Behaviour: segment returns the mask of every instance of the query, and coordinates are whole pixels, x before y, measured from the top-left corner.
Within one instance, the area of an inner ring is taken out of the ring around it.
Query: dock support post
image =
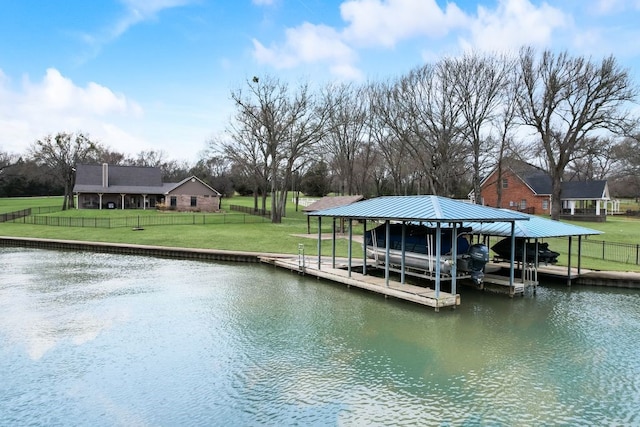
[[[317,250],[318,254],[317,255],[317,266],[318,270],[321,270],[321,244],[322,238],[321,240],[322,234],[321,236],[322,230],[322,217],[318,215],[318,233]]]
[[[385,232],[385,281],[386,287],[389,287],[389,279],[390,247],[390,238],[391,240],[390,231],[390,221],[386,219],[385,224],[386,231]]]
[[[440,261],[441,251],[441,223],[437,221],[436,228],[436,247],[434,255],[435,265],[435,296],[438,300],[440,295],[441,275],[441,265]]]
[[[332,235],[332,268],[335,269],[336,267],[336,260],[335,262],[336,254],[336,219],[334,216],[333,220]]]
[[[452,268],[451,275],[452,273],[451,291],[452,295],[456,296],[457,274],[457,250],[458,252],[457,245],[457,223],[453,223],[452,230],[452,240],[451,244],[452,248]]]
[[[577,271],[579,277],[581,274],[581,259],[582,237],[580,234],[578,237],[578,250]]]
[[[572,240],[572,236],[569,236],[568,241],[568,266],[567,275],[568,273],[567,280],[567,286],[571,286],[571,258]]]
[[[367,262],[366,245],[367,245],[366,241],[367,227],[367,222],[365,218],[364,223],[364,225],[363,230],[364,228],[363,235],[363,275],[367,275]]]
[[[514,286],[514,280],[515,274],[514,276],[515,254],[515,221],[511,221],[511,244],[510,265],[510,269],[509,282],[510,286]]]
[[[352,236],[353,238],[352,231],[352,220],[350,217],[348,220],[349,231],[348,248],[348,277],[351,278],[352,276]],[[334,267],[332,268],[335,268],[335,257],[334,260]],[[335,248],[335,244],[334,242],[334,246]],[[334,241],[335,243],[335,238]]]
[[[401,248],[401,284],[405,284],[405,272],[406,266],[405,262],[406,262],[405,256],[406,250],[406,224],[403,220],[402,225]]]

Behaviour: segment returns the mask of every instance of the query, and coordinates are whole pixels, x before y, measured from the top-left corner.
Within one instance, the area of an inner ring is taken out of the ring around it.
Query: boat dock
[[[366,275],[356,272],[353,267],[362,266],[362,261],[352,260],[352,268],[350,272],[346,260],[336,260],[335,267],[330,258],[323,258],[319,269],[316,259],[297,256],[285,257],[261,256],[260,261],[293,271],[299,274],[314,276],[318,278],[344,284],[348,287],[355,287],[387,296],[423,305],[434,308],[436,312],[445,307],[454,308],[460,304],[460,295],[440,291],[438,296],[434,289],[403,283],[371,275]]]

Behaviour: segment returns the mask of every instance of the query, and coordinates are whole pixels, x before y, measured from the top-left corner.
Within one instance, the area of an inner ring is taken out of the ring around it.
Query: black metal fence
[[[142,228],[150,226],[190,225],[219,224],[238,224],[268,222],[271,213],[266,210],[256,210],[250,207],[232,205],[230,209],[246,212],[242,214],[190,214],[144,215],[124,217],[63,217],[44,215],[43,214],[61,211],[59,207],[49,207],[31,208],[18,211],[0,214],[0,223],[10,221],[17,223],[37,225],[70,227],[113,228]],[[640,265],[640,244],[632,244],[582,238],[581,243],[581,256],[602,260],[629,264]],[[574,245],[578,244],[575,237]]]
[[[257,209],[252,207],[235,205],[230,205],[229,208],[234,211],[246,213],[246,214],[262,216],[262,217],[269,218],[271,217],[271,213],[269,210],[263,209]]]
[[[26,217],[30,215],[31,215],[31,209],[25,209],[23,210],[6,213],[0,214],[0,223],[10,221],[12,221],[16,219]]]
[[[609,242],[598,240],[585,239],[583,238],[581,242],[581,256],[608,261],[638,265],[640,264],[640,244],[634,244],[613,242]]]
[[[34,207],[12,212],[4,213],[0,214],[0,223],[4,222],[11,221],[21,218],[27,217],[36,214],[43,214],[61,211],[61,207]]]
[[[165,215],[145,215],[125,217],[63,217],[42,215],[20,216],[11,220],[15,223],[19,223],[35,225],[70,227],[113,228],[142,228],[152,226],[193,225],[232,224],[257,223],[268,221],[263,217],[241,214],[169,214]]]

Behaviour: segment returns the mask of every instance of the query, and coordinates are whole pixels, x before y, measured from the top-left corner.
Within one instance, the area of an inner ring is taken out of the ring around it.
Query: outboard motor
[[[489,260],[489,250],[487,246],[483,244],[477,243],[479,244],[474,244],[470,247],[468,252],[469,258],[468,266],[472,280],[478,285],[481,285],[484,275],[484,268],[486,264]]]

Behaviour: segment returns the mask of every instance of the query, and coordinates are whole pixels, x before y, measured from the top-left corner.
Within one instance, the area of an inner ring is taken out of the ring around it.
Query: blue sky
[[[640,0],[492,0],[478,1],[456,0],[205,0],[19,0],[0,0],[0,151],[22,154],[35,139],[62,131],[83,131],[115,150],[133,155],[143,150],[162,150],[172,159],[194,161],[209,139],[222,134],[233,111],[229,93],[254,75],[273,75],[294,84],[301,81],[322,84],[330,80],[363,81],[392,77],[445,55],[457,55],[465,49],[515,51],[524,44],[599,58],[612,54],[629,70],[637,84],[640,79]]]

